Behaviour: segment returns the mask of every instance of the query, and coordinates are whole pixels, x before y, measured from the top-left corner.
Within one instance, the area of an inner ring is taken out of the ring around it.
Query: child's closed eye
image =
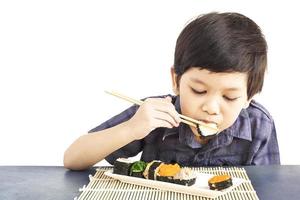
[[[233,97],[223,96],[224,99],[228,101],[234,101],[238,99],[239,98],[241,97]]]
[[[193,88],[190,89],[194,92],[192,93],[203,95],[201,94],[205,94],[207,92],[204,90],[200,91],[196,90]]]

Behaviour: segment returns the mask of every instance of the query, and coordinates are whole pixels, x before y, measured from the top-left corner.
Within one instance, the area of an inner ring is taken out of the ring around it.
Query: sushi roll
[[[156,180],[156,176],[159,169],[159,166],[164,163],[163,162],[156,160],[154,160],[147,164],[147,165],[143,173],[143,175],[146,179],[155,180]]]
[[[143,178],[143,173],[145,169],[147,164],[143,161],[138,161],[134,162],[131,166],[130,170],[130,174],[129,175],[131,176]]]
[[[191,186],[191,185],[195,184],[196,180],[196,175],[192,169],[185,167],[183,168],[181,168],[179,172],[175,175],[173,179],[174,179],[174,183],[187,186]]]
[[[194,184],[195,184],[196,178],[196,174],[189,168],[182,168],[176,163],[174,164],[162,164],[159,169],[158,173],[157,180],[183,185],[190,186]]]
[[[173,164],[168,164],[162,163],[160,167],[157,174],[157,180],[162,181],[174,183],[174,177],[181,169],[179,165],[177,163]]]
[[[197,126],[197,130],[200,136],[204,138],[209,139],[217,135],[218,133],[217,125],[213,123],[207,123],[207,126],[203,126],[199,124]]]
[[[222,175],[214,176],[210,179],[208,181],[209,188],[212,190],[221,190],[229,187],[232,186],[232,179],[230,175],[224,174],[226,175]]]
[[[113,173],[123,175],[128,175],[126,176],[130,175],[130,170],[131,166],[133,163],[132,161],[126,158],[118,158],[114,163]]]

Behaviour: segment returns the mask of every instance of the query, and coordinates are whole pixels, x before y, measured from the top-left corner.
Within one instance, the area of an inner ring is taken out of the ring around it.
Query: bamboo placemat
[[[211,198],[179,193],[175,192],[167,191],[160,190],[142,186],[121,182],[104,175],[104,172],[113,168],[111,167],[99,167],[94,176],[91,175],[89,176],[90,180],[89,184],[78,190],[81,191],[80,196],[73,199],[78,200],[94,200],[111,199],[115,200],[120,199],[133,200],[155,200],[159,199],[170,200],[211,200]],[[197,168],[191,168],[197,172],[208,173],[219,175],[226,173],[231,175],[232,177],[241,178],[248,180],[240,185],[229,192],[214,199],[217,200],[259,200],[255,190],[254,189],[244,168],[236,167],[201,167]]]

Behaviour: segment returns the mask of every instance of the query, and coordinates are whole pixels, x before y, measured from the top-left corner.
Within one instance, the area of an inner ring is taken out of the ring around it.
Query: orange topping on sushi
[[[163,164],[159,167],[159,172],[157,173],[161,176],[173,176],[179,172],[181,168],[180,167],[178,164]]]
[[[221,175],[215,176],[208,180],[210,181],[207,181],[211,184],[213,184],[229,180],[230,179],[232,178],[228,175],[226,173],[225,175]]]

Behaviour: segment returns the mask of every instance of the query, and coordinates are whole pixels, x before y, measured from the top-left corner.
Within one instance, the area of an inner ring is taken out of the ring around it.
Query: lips
[[[207,124],[213,124],[217,125],[217,123],[213,121],[205,120],[199,119],[199,121],[201,121]]]

